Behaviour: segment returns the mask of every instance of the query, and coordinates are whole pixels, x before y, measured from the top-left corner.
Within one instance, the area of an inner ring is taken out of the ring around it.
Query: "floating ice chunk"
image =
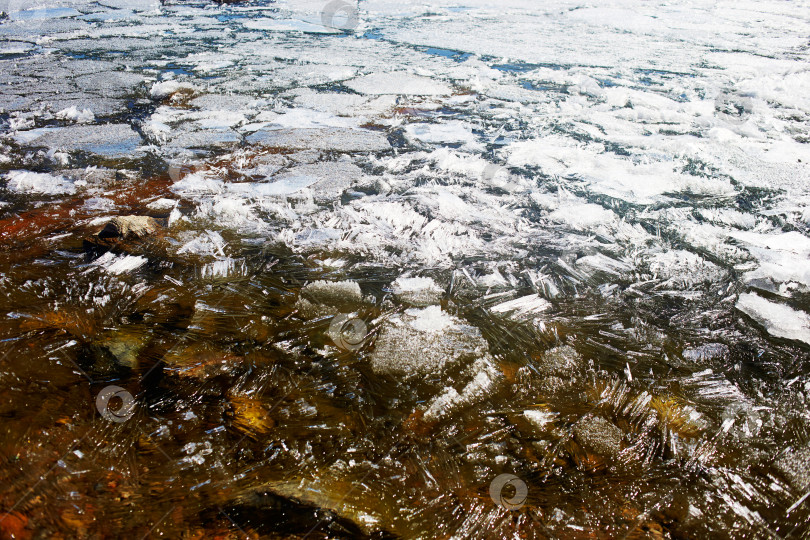
[[[62,176],[56,176],[46,173],[38,173],[27,171],[18,170],[9,172],[6,176],[8,180],[7,189],[19,193],[47,195],[59,195],[72,194],[76,192],[75,185],[69,180]]]
[[[13,20],[26,21],[74,17],[82,14],[72,7],[44,7],[42,8],[17,10],[11,9],[8,17]],[[9,7],[13,8],[15,5],[22,7],[27,4],[22,2],[18,4],[11,2]]]
[[[477,138],[472,132],[470,125],[465,122],[457,121],[451,121],[436,124],[432,123],[413,123],[406,126],[405,131],[406,135],[411,139],[429,143],[454,143],[473,144],[477,143]]]
[[[688,348],[683,350],[682,355],[685,359],[698,363],[702,363],[710,360],[722,358],[729,354],[729,348],[727,345],[720,343],[709,343],[694,347]]]
[[[779,289],[771,284],[786,284],[791,282],[800,283],[805,290],[810,289],[810,266],[806,263],[810,254],[810,238],[796,231],[778,234],[766,234],[749,231],[733,231],[728,235],[744,243],[747,250],[760,261],[759,267],[745,274],[745,279],[750,285],[780,293]]]
[[[244,274],[246,267],[244,260],[240,259],[236,259],[229,257],[224,257],[226,258],[210,262],[202,266],[200,274],[202,278],[212,279],[211,278],[225,277],[233,275]]]
[[[606,209],[599,205],[586,203],[561,204],[558,208],[549,214],[549,219],[569,225],[576,230],[585,230],[594,228],[601,225],[606,225],[616,221],[616,216],[613,211]]]
[[[604,91],[596,80],[585,75],[580,75],[576,83],[568,88],[568,93],[576,93],[590,97],[599,98],[604,95]]]
[[[678,288],[689,288],[709,283],[718,283],[726,277],[726,271],[711,262],[704,259],[699,255],[685,250],[672,250],[652,254],[649,258],[649,267],[651,272],[665,281],[663,286]]]
[[[93,197],[86,200],[84,206],[87,210],[94,211],[101,211],[108,212],[114,210],[116,207],[116,203],[111,199],[103,197]]]
[[[226,243],[221,234],[215,231],[207,231],[204,235],[198,236],[187,242],[178,250],[178,254],[188,253],[192,254],[201,255],[218,256],[225,257],[224,248]]]
[[[245,115],[239,112],[225,111],[205,111],[195,116],[195,121],[196,125],[206,130],[227,130],[232,127],[240,125],[247,122]]]
[[[141,138],[128,124],[106,124],[104,125],[83,125],[37,130],[30,139],[26,137],[26,144],[36,147],[46,147],[54,150],[75,151],[83,151],[110,157],[116,157],[131,156],[141,143]],[[22,132],[18,135],[24,136]]]
[[[477,328],[466,324],[455,316],[442,312],[440,307],[432,306],[422,309],[411,308],[399,315],[392,316],[385,324],[376,343],[371,359],[373,369],[379,373],[403,375],[407,377],[439,373],[447,367],[457,363],[482,357],[489,347]],[[418,355],[412,352],[419,351]]]
[[[392,285],[393,293],[396,298],[402,302],[419,307],[427,306],[438,303],[444,292],[431,277],[399,277]]]
[[[205,111],[222,111],[237,112],[258,109],[268,105],[267,100],[251,96],[239,95],[209,94],[205,94],[196,98],[189,102],[191,106],[196,107]]]
[[[448,85],[433,79],[410,74],[403,72],[392,72],[390,73],[375,73],[349,80],[344,84],[355,91],[364,94],[380,95],[384,94],[407,95],[438,96],[444,96],[452,94],[452,88]]]
[[[283,114],[274,111],[261,113],[254,119],[258,122],[269,122],[271,125],[266,129],[271,129],[294,128],[298,129],[315,128],[354,128],[358,127],[358,121],[353,119],[338,116],[326,112],[316,111],[301,107],[285,110]]]
[[[342,30],[327,27],[299,20],[291,19],[277,19],[265,18],[263,19],[249,20],[242,22],[247,29],[281,32],[299,32],[321,34],[331,34],[342,33]]]
[[[171,80],[154,83],[150,90],[150,97],[155,100],[163,100],[179,92],[187,94],[193,94],[198,91],[196,87],[190,83]]]
[[[79,123],[92,123],[95,119],[95,114],[89,109],[85,109],[79,110],[75,105],[62,110],[56,113],[56,118],[61,119],[68,120]]]
[[[469,370],[473,375],[471,380],[464,387],[460,393],[452,387],[446,387],[443,392],[433,399],[428,406],[424,414],[424,419],[428,421],[440,420],[461,408],[476,403],[492,393],[501,376],[490,357],[486,356],[475,361]]]
[[[221,193],[224,189],[224,183],[222,180],[208,177],[198,173],[193,173],[186,176],[172,185],[170,189],[179,195],[184,196],[207,195]]]
[[[0,44],[0,56],[11,55],[19,55],[24,54],[30,51],[34,48],[34,45],[28,43],[16,41],[11,41]]]
[[[536,294],[532,294],[498,304],[490,308],[490,312],[502,314],[509,313],[511,317],[520,319],[535,315],[547,310],[551,307],[551,303]]]
[[[164,198],[160,198],[151,202],[147,205],[148,208],[154,210],[169,210],[175,208],[177,205],[177,200],[173,199]]]
[[[418,310],[414,308],[406,310],[405,314],[411,317],[408,323],[414,329],[424,332],[439,332],[454,324],[454,317],[442,311],[441,307],[437,306],[430,306],[421,310]]]
[[[91,263],[95,266],[100,267],[112,274],[118,275],[136,270],[148,262],[146,258],[138,256],[126,255],[122,256],[118,256],[111,252],[107,252]]]
[[[287,170],[275,177],[275,182],[266,186],[280,186],[286,184],[300,185],[301,187],[293,191],[282,193],[271,193],[278,195],[288,195],[307,187],[315,202],[321,204],[338,201],[346,189],[364,177],[362,170],[352,163],[345,161],[320,161],[315,163],[301,165]],[[263,190],[263,194],[271,194]]]
[[[330,150],[340,152],[376,152],[390,149],[390,144],[385,135],[381,133],[363,129],[322,128],[318,129],[262,129],[248,136],[246,142],[260,146],[300,150]]]
[[[352,94],[329,92],[317,92],[308,88],[294,90],[296,96],[295,103],[305,109],[331,113],[332,115],[361,117],[376,116],[381,115],[392,108],[396,106],[396,96],[386,95],[371,97]]]
[[[802,311],[795,310],[788,306],[772,302],[753,293],[743,293],[738,299],[736,307],[766,329],[772,335],[777,337],[800,341],[810,345],[810,315]]]
[[[534,409],[530,410],[525,410],[522,415],[535,427],[542,430],[548,424],[554,422],[559,413]]]
[[[137,87],[144,81],[143,76],[135,73],[119,71],[102,71],[104,72],[94,73],[79,76],[75,80],[76,85],[84,92],[91,94],[96,94],[108,98],[124,98],[132,95]]]
[[[258,190],[262,195],[269,196],[280,196],[293,194],[318,182],[319,178],[313,176],[303,175],[290,175],[271,183],[256,186]]]
[[[186,124],[187,129],[169,133],[167,144],[172,147],[180,148],[184,149],[189,148],[201,148],[205,149],[214,148],[218,148],[231,149],[241,142],[242,139],[240,134],[230,128],[202,129],[199,125],[191,124]]]

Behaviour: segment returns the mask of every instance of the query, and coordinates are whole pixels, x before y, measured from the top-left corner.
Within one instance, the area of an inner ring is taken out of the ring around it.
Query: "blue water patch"
[[[460,63],[465,61],[473,55],[470,53],[454,50],[431,47],[429,47],[423,50],[428,54],[440,56],[451,59],[455,61]]]
[[[373,30],[368,30],[363,33],[360,37],[367,39],[378,40],[382,40],[384,39],[383,35],[380,31],[376,29],[371,29]]]
[[[536,83],[532,81],[521,81],[520,86],[525,89],[537,91],[546,91],[555,90],[556,88],[552,86],[540,83]]]
[[[492,64],[490,67],[497,70],[506,72],[517,73],[524,73],[541,68],[545,68],[557,70],[564,69],[564,67],[558,64],[548,63],[524,63],[512,63]],[[482,57],[482,60],[487,61],[495,60],[492,58],[486,58]]]
[[[181,66],[177,64],[173,63],[168,63],[170,64],[166,64],[164,71],[173,73],[176,75],[183,75],[191,77],[195,75],[193,71],[187,67]]]

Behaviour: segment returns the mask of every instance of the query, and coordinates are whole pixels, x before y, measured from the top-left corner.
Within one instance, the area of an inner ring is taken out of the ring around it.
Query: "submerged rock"
[[[622,430],[602,417],[591,416],[580,419],[574,427],[573,434],[579,444],[587,451],[605,457],[615,457],[621,451],[621,444],[624,434]]]
[[[371,359],[373,369],[376,373],[403,375],[407,377],[440,373],[449,366],[483,357],[487,353],[488,345],[481,335],[479,330],[454,316],[443,312],[439,306],[431,306],[423,309],[412,308],[399,315],[391,317],[383,328],[377,341]]]
[[[582,364],[582,358],[573,347],[566,345],[562,345],[548,350],[544,353],[538,366],[539,372],[548,376],[555,376],[569,379],[581,373]]]
[[[101,343],[113,356],[117,364],[134,369],[138,367],[138,356],[150,340],[150,336],[142,330],[138,329],[124,330],[109,333],[102,338]]]
[[[156,220],[148,216],[139,216],[131,215],[129,216],[119,216],[112,218],[98,234],[98,237],[104,239],[116,238],[129,239],[141,239],[154,234],[160,230],[160,227]]]
[[[263,402],[255,396],[245,395],[233,392],[229,394],[229,401],[232,409],[230,415],[234,427],[245,435],[254,439],[266,435],[272,430],[275,425],[274,419],[270,417],[269,411]]]
[[[775,467],[791,484],[796,490],[807,490],[810,485],[810,446],[797,449],[790,448],[773,463]]]
[[[358,284],[353,281],[346,281],[332,282],[320,280],[309,283],[302,288],[299,298],[295,306],[301,316],[307,319],[335,315],[345,310],[351,311],[363,304],[362,292]]]
[[[545,351],[540,358],[536,366],[537,373],[545,377],[538,383],[538,389],[544,394],[555,396],[570,390],[578,384],[584,371],[584,360],[574,348],[568,345],[562,345]]]
[[[252,509],[261,513],[264,522],[273,523],[274,532],[286,524],[292,533],[291,522],[311,514],[312,518],[299,526],[301,533],[308,535],[319,528],[329,529],[336,528],[343,533],[340,537],[364,538],[398,538],[406,531],[398,531],[395,520],[390,518],[389,509],[385,508],[382,497],[376,497],[376,507],[368,504],[358,505],[357,499],[362,497],[362,490],[353,490],[355,484],[340,477],[345,473],[338,464],[332,472],[335,478],[317,479],[302,478],[291,481],[270,482],[244,491],[234,500],[234,509]],[[388,528],[401,534],[394,535]]]

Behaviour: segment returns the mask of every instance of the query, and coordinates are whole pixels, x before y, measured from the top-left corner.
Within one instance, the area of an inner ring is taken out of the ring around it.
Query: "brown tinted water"
[[[453,370],[417,379],[375,374],[368,362],[386,320],[406,308],[387,289],[395,274],[383,269],[346,273],[321,267],[314,259],[259,246],[240,254],[240,270],[226,278],[205,278],[201,266],[174,260],[165,252],[170,236],[100,242],[72,200],[30,210],[23,200],[3,221],[5,255],[1,268],[6,317],[2,320],[3,525],[7,537],[698,537],[737,529],[740,535],[802,522],[808,510],[785,511],[795,500],[782,472],[768,458],[768,434],[784,444],[808,440],[806,426],[791,420],[788,411],[741,415],[729,429],[728,405],[718,406],[701,388],[729,391],[716,376],[692,377],[680,354],[686,336],[671,336],[644,321],[645,306],[629,316],[610,312],[616,307],[592,295],[559,304],[543,329],[491,315],[485,301],[467,299],[445,272],[433,272],[437,282],[448,284],[442,308],[481,329],[498,370],[498,383],[477,401],[440,420],[425,420],[423,403],[460,375]],[[303,285],[314,280],[355,280],[368,298],[353,315],[366,322],[369,335],[352,351],[338,346],[327,334],[332,316],[303,318],[295,306]],[[500,508],[488,493],[494,475],[509,472],[528,487],[525,502],[517,511]],[[149,256],[150,263],[133,274],[111,276],[91,263],[103,251]],[[106,419],[95,401],[111,384],[122,388],[134,398],[130,412],[117,397],[106,405],[123,417]],[[743,523],[717,500],[743,496],[754,515],[754,524]],[[747,362],[746,350],[724,351],[722,361],[735,366]],[[556,372],[548,350],[576,359],[561,372]],[[546,412],[548,423],[534,425],[524,411]],[[166,184],[158,178],[141,188],[156,191]],[[126,209],[146,216],[149,210],[134,204]],[[403,355],[420,356],[424,351],[402,350]]]

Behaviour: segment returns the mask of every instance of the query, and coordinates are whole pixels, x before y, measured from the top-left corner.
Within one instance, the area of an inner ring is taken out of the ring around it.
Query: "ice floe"
[[[737,309],[744,313],[761,325],[771,334],[777,337],[795,340],[810,344],[810,315],[802,311],[795,310],[787,305],[770,301],[754,293],[745,293],[740,296],[736,304]]]
[[[62,176],[57,176],[46,173],[39,173],[28,171],[18,171],[8,172],[6,176],[7,181],[6,188],[14,192],[21,193],[48,195],[64,195],[76,193],[76,187],[73,182]]]

